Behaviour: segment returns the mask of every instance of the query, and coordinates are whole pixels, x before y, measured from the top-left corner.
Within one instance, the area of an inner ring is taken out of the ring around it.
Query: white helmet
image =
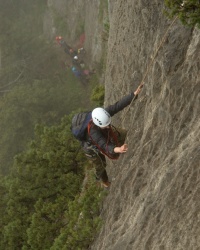
[[[104,127],[108,126],[111,122],[111,117],[109,113],[104,109],[99,107],[100,108],[95,108],[92,112],[92,117],[94,124],[100,127]]]

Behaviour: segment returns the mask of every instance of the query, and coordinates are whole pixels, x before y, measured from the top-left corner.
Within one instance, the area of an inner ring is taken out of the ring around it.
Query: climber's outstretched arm
[[[116,102],[116,103],[105,108],[105,109],[111,116],[111,117],[117,113],[122,110],[126,107],[132,102],[133,98],[135,98],[136,99],[138,94],[139,94],[143,86],[143,84],[140,84],[138,88],[133,92],[125,96],[120,100]]]

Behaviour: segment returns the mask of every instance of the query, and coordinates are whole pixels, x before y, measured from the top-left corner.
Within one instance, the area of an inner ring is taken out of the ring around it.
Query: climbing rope
[[[155,52],[153,57],[152,57],[151,61],[148,65],[145,73],[142,79],[142,80],[139,85],[138,88],[142,88],[144,84],[144,82],[153,64],[158,53],[158,52],[163,45],[169,32],[169,31],[174,24],[178,17],[177,15],[173,20],[168,28],[165,33],[159,45],[156,50],[156,52]],[[124,122],[126,115],[130,109],[131,106],[133,102],[136,98],[136,96],[134,96],[134,97],[126,111],[124,115],[124,118],[122,119],[122,123]]]

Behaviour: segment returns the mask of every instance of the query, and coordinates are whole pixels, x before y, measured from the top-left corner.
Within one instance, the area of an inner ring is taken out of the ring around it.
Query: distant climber
[[[84,48],[79,48],[77,51],[78,54],[85,54],[86,52]]]
[[[77,68],[73,66],[71,69],[74,75],[79,78],[82,76],[82,72],[77,69]]]
[[[56,36],[56,38],[55,38],[58,43],[59,41],[64,39],[63,38],[62,36]]]
[[[70,46],[66,43],[62,36],[56,36],[56,40],[57,44],[58,44],[63,48],[65,53],[66,53],[72,57],[76,56],[77,55],[77,51],[76,51]]]
[[[69,49],[70,48],[64,40],[62,36],[57,36],[56,39],[57,44],[61,46],[61,47],[65,49]]]
[[[72,48],[71,47],[66,51],[65,49],[65,52],[71,56],[73,59],[76,55],[77,57],[77,52]]]
[[[75,55],[72,60],[72,63],[77,66],[81,65],[80,64],[80,61],[77,55]]]
[[[111,159],[118,159],[119,154],[125,153],[128,149],[127,144],[123,144],[124,140],[120,145],[118,141],[119,137],[119,133],[111,125],[111,117],[126,107],[131,103],[133,99],[137,97],[143,87],[142,83],[136,90],[135,92],[128,95],[124,97],[119,101],[114,104],[107,107],[105,109],[100,107],[96,108],[91,112],[80,113],[74,116],[72,120],[72,125],[71,127],[73,135],[80,141],[84,152],[87,157],[94,163],[96,171],[96,178],[101,180],[103,185],[106,187],[109,187],[110,183],[107,176],[106,167],[106,160],[105,156]]]
[[[72,60],[72,64],[78,68],[78,69],[82,71],[85,67],[85,64],[83,60],[81,59],[76,55],[77,56],[74,56]],[[84,71],[83,74],[84,76]]]

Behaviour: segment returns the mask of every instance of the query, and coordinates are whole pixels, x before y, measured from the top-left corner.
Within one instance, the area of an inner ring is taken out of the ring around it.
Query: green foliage
[[[165,0],[165,4],[168,9],[165,12],[168,16],[169,17],[171,18],[177,15],[178,15],[179,18],[184,25],[194,26],[197,24],[200,29],[200,4],[199,0],[175,0],[177,1],[171,0]]]
[[[65,117],[62,121],[61,125],[49,127],[36,126],[36,138],[31,144],[28,150],[15,157],[15,164],[6,184],[9,191],[9,195],[6,212],[7,216],[7,223],[4,227],[3,232],[5,243],[10,249],[20,249],[27,244],[28,249],[49,249],[49,244],[52,244],[54,238],[59,233],[59,229],[63,224],[62,220],[63,214],[67,209],[69,201],[74,199],[81,189],[81,185],[84,175],[84,159],[81,153],[77,149],[77,143],[72,136],[69,127],[70,118]]]
[[[1,199],[0,215],[2,219],[0,231],[1,249],[16,250],[21,249],[25,250],[52,249],[85,249],[91,242],[94,238],[101,224],[99,217],[99,206],[103,196],[102,190],[94,183],[93,174],[88,174],[83,186],[84,175],[86,160],[82,152],[78,146],[80,144],[71,136],[70,126],[71,116],[63,118],[61,124],[57,126],[45,127],[38,125],[35,130],[35,139],[24,152],[15,157],[15,163],[12,170],[12,173],[1,182],[0,191],[2,196]],[[76,227],[76,232],[73,231]]]
[[[54,79],[50,80],[35,80],[32,84],[26,85],[19,85],[12,89],[13,90],[0,99],[0,129],[2,133],[0,144],[1,149],[0,156],[1,166],[3,173],[7,172],[12,162],[14,155],[22,151],[25,147],[27,143],[33,136],[33,128],[36,123],[51,124],[57,122],[64,114],[68,113],[72,110],[77,108],[81,105],[87,107],[87,105],[84,105],[85,99],[88,94],[84,95],[85,92],[78,91],[79,85],[77,81],[77,89],[72,79],[68,78],[68,84],[55,83]],[[70,95],[72,99],[68,98]]]
[[[7,207],[7,190],[5,186],[5,177],[4,179],[1,175],[0,178],[0,198],[1,196],[0,203],[0,219],[1,217],[0,222],[0,249],[4,249],[4,244],[3,229],[6,224],[7,220],[7,217],[5,212]]]
[[[99,85],[95,87],[92,92],[91,99],[97,106],[103,106],[104,102],[105,88],[103,85]]]
[[[105,12],[107,15],[108,7],[108,1],[102,0],[100,0],[99,3],[100,7],[99,5],[99,10],[98,19],[100,23],[103,23],[103,19],[105,15]]]
[[[105,20],[107,21],[104,21],[104,27],[105,33],[106,31],[108,35],[109,34],[110,26],[109,20]]]
[[[104,193],[102,193],[101,188],[97,186],[92,179],[90,173],[87,178],[91,179],[87,182],[87,188],[82,194],[77,196],[75,200],[69,203],[69,208],[65,215],[64,219],[66,222],[65,226],[62,228],[61,233],[51,248],[51,250],[59,250],[80,249],[84,250],[89,248],[88,247],[94,239],[102,224],[100,217],[99,219],[100,209],[100,204],[104,196]]]

